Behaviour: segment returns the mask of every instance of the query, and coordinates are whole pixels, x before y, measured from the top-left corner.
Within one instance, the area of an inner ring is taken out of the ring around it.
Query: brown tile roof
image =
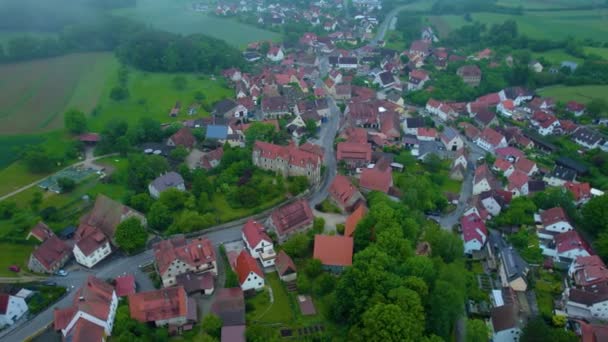
[[[218,289],[215,296],[215,299],[211,307],[211,311],[215,314],[220,317],[224,325],[224,326],[243,325],[245,324],[245,307],[244,294],[240,287],[233,288],[226,288]]]
[[[362,170],[360,181],[360,186],[366,189],[380,191],[386,193],[388,193],[392,184],[392,175],[391,168],[386,168],[383,170],[377,166],[372,169],[366,168]]]
[[[320,260],[323,265],[332,266],[348,266],[352,265],[353,249],[354,245],[353,238],[344,236],[315,235],[313,258]]]
[[[344,142],[340,142],[337,146],[337,160],[354,159],[363,161],[367,162],[371,161],[372,149],[370,143],[358,143]]]
[[[167,240],[163,240],[153,246],[154,250],[156,263],[159,273],[164,274],[174,260],[179,260],[195,268],[201,265],[216,261],[216,257],[215,250],[210,240],[205,238],[200,237],[192,240],[188,243],[183,236],[179,236]]]
[[[255,248],[263,240],[272,243],[272,241],[268,235],[266,234],[264,226],[260,223],[250,218],[243,227],[242,232],[245,237],[251,248]]]
[[[545,227],[559,222],[564,221],[569,222],[569,221],[565,212],[562,207],[553,207],[555,208],[551,208],[544,211],[540,214],[541,217],[541,221]]]
[[[65,242],[61,240],[56,236],[52,236],[47,239],[39,246],[32,252],[33,257],[37,259],[45,268],[48,272],[53,269],[60,264],[61,260],[67,255],[71,254],[71,249]]]
[[[299,229],[312,224],[314,217],[311,209],[308,203],[304,200],[299,200],[297,201],[283,206],[274,210],[271,215],[272,221],[277,230],[277,234],[280,236],[287,234],[288,232],[295,231]]]
[[[143,219],[143,215],[135,210],[102,194],[99,194],[96,199],[94,207],[89,213],[81,218],[80,223],[96,228],[105,234],[108,238],[113,239],[117,225],[125,219],[134,216]]]
[[[518,323],[517,312],[513,304],[510,304],[492,308],[491,313],[491,321],[495,332],[499,332],[505,330],[513,328],[518,327]]]
[[[103,327],[99,325],[89,321],[81,317],[74,326],[66,336],[66,341],[80,342],[84,342],[101,341],[105,338],[105,332]]]
[[[115,290],[118,297],[123,297],[136,292],[135,277],[131,273],[126,275],[120,276],[115,279]]]
[[[196,139],[189,128],[187,127],[182,127],[182,128],[172,135],[169,139],[177,146],[177,145],[182,146],[189,148],[195,147],[194,146],[196,142]]]
[[[498,146],[504,137],[504,136],[499,133],[491,128],[485,128],[481,133],[479,137],[481,139],[487,142],[493,146],[495,147]]]
[[[182,317],[186,317],[188,313],[188,302],[186,292],[182,286],[178,286],[162,289],[132,294],[128,296],[131,318],[143,323]]]
[[[102,233],[100,229],[86,224],[80,224],[75,234],[76,246],[82,251],[85,256],[88,256],[95,252],[98,249],[104,246],[108,241],[107,237]]]
[[[354,233],[357,225],[361,219],[365,216],[368,211],[367,207],[363,203],[357,207],[353,213],[348,216],[345,223],[345,227],[344,236],[351,237]]]
[[[296,267],[291,257],[282,250],[278,253],[276,260],[275,258],[275,265],[277,269],[279,276],[285,275],[290,269],[293,272],[297,272]]]
[[[361,197],[357,189],[350,181],[346,176],[341,175],[337,175],[334,179],[330,186],[329,191],[329,195],[342,206],[345,207],[355,203],[350,203],[353,196],[359,194],[359,197]]]
[[[54,235],[52,231],[44,222],[40,221],[33,227],[28,235],[28,240],[30,236],[32,236],[41,242],[45,241],[48,238]]]
[[[270,159],[277,159],[279,158],[287,161],[291,165],[302,167],[306,167],[307,165],[311,165],[315,167],[321,163],[321,157],[313,152],[309,152],[312,147],[309,147],[305,150],[293,145],[286,146],[282,146],[260,141],[256,141],[254,144],[254,151],[258,151],[263,158]]]

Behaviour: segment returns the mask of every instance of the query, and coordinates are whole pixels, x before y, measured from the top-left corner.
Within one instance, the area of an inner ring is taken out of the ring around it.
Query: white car
[[[56,275],[63,277],[69,276],[67,275],[70,274],[66,271],[62,269],[61,269],[56,272]]]

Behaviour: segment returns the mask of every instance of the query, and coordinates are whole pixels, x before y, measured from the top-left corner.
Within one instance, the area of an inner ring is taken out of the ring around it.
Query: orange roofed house
[[[69,307],[61,309],[55,309],[54,314],[54,329],[61,332],[62,336],[65,341],[82,342],[94,342],[105,341],[106,337],[110,335],[112,331],[118,303],[118,299],[113,286],[93,276],[89,276],[82,288],[77,291],[74,296],[73,305]]]
[[[182,286],[167,288],[128,295],[131,318],[143,323],[154,322],[157,327],[167,326],[180,327],[197,320],[197,307],[194,299],[188,297],[185,290]]]
[[[324,268],[335,273],[339,273],[346,267],[352,265],[353,250],[354,246],[353,238],[344,236],[315,235],[313,258],[320,260]]]
[[[321,156],[308,150],[303,150],[293,145],[286,146],[282,146],[264,142],[256,141],[254,145],[252,156],[253,164],[262,169],[274,171],[281,174],[285,177],[292,176],[306,176],[310,182],[315,183],[320,182],[321,176],[321,165],[322,163]]]
[[[372,156],[372,149],[369,143],[341,142],[337,146],[337,158],[338,162],[344,162],[347,168],[352,170],[352,169],[365,167],[371,162]]]
[[[144,215],[131,208],[100,194],[98,195],[93,209],[86,215],[82,217],[74,238],[75,242],[73,252],[77,262],[87,267],[91,268],[105,258],[111,253],[110,243],[114,244],[115,233],[118,225],[125,220],[132,217],[139,219],[144,226],[147,222]]]
[[[342,211],[347,212],[351,212],[361,201],[365,201],[362,195],[358,190],[350,181],[346,176],[341,175],[337,175],[334,180],[330,186],[329,191],[329,195],[331,199]]]
[[[69,246],[55,235],[45,223],[39,222],[31,231],[28,235],[28,239],[32,236],[42,242],[31,254],[28,263],[28,269],[34,272],[41,273],[53,273],[59,270],[69,259],[71,255]]]
[[[217,277],[217,267],[215,250],[210,240],[201,237],[194,239],[189,242],[182,236],[178,236],[167,240],[164,240],[154,245],[156,267],[161,277],[164,288],[175,285],[177,281],[176,276],[189,273],[200,274],[210,272]]]
[[[366,215],[368,211],[367,207],[363,204],[361,204],[355,210],[352,214],[348,216],[345,222],[345,227],[344,236],[351,237],[353,236],[355,231],[358,224],[361,220]]]
[[[312,211],[307,201],[301,199],[297,201],[278,208],[273,211],[268,220],[268,226],[270,227],[276,232],[279,243],[284,243],[291,235],[308,230],[312,227],[314,219]]]

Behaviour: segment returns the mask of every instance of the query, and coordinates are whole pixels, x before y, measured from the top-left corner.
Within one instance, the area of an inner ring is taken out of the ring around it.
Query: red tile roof
[[[499,145],[504,137],[504,136],[493,129],[488,127],[483,130],[480,134],[479,138],[487,142],[491,145],[495,147]]]
[[[89,342],[96,341],[102,341],[105,337],[105,332],[103,327],[99,325],[82,318],[77,320],[77,322],[68,334],[65,340],[70,341],[78,342],[79,341],[85,341]]]
[[[202,237],[197,238],[188,243],[182,235],[168,240],[164,240],[154,245],[154,250],[157,268],[161,274],[164,274],[174,260],[179,260],[195,268],[201,265],[216,261],[216,256],[214,248],[210,240]]]
[[[526,174],[530,174],[530,173],[536,165],[536,163],[524,157],[520,157],[515,164],[515,168],[526,173]]]
[[[570,191],[573,195],[573,196],[576,201],[580,201],[591,197],[591,187],[589,183],[581,183],[565,182],[564,187]]]
[[[527,174],[521,171],[517,170],[515,170],[508,178],[508,186],[509,190],[513,190],[516,189],[521,190],[522,187],[527,183],[529,179]]]
[[[264,274],[256,261],[245,249],[239,255],[236,260],[235,271],[239,279],[239,283],[242,284],[244,283],[252,272],[258,275],[259,277],[264,278]]]
[[[500,170],[504,172],[508,170],[508,169],[512,167],[512,164],[506,160],[504,159],[499,159],[501,158],[497,159],[496,160],[493,166],[493,167]]]
[[[568,218],[563,208],[559,207],[555,207],[544,211],[540,214],[542,223],[545,227],[556,223],[564,221],[569,222]]]
[[[187,127],[182,127],[182,128],[172,135],[169,139],[177,146],[183,146],[189,148],[191,148],[195,146],[196,140],[190,129]]]
[[[550,114],[546,113],[542,111],[536,111],[533,115],[531,119],[531,120],[536,122],[539,125],[544,128],[547,128],[557,121],[556,117]]]
[[[100,135],[97,133],[85,133],[78,136],[78,140],[82,142],[92,143],[95,142],[99,142],[100,140]]]
[[[99,249],[106,245],[108,241],[107,237],[97,228],[84,223],[79,225],[79,226],[75,234],[76,245],[82,252],[85,256],[89,256]]]
[[[571,101],[567,103],[566,108],[569,111],[573,112],[577,112],[584,111],[586,107],[585,105],[574,101]]]
[[[463,234],[464,241],[467,242],[474,240],[476,240],[483,244],[486,240],[488,235],[487,229],[483,221],[477,214],[473,213],[462,217],[460,221]]]
[[[53,313],[54,319],[54,330],[61,330],[66,328],[78,310],[78,307],[73,306],[66,308],[55,308]]]
[[[347,218],[345,223],[345,227],[344,236],[351,237],[354,233],[357,226],[361,219],[366,215],[368,211],[367,207],[363,204],[361,204]]]
[[[269,243],[272,243],[272,241],[268,235],[266,234],[264,226],[260,223],[250,218],[243,227],[242,231],[251,248],[255,248],[263,240]]]
[[[52,231],[44,222],[40,221],[31,229],[31,230],[27,237],[32,236],[34,237],[41,242],[45,241],[48,238],[54,235]]]
[[[512,147],[506,147],[502,148],[499,148],[495,150],[495,154],[498,156],[503,157],[501,158],[513,157],[516,159],[524,157],[525,155],[522,151],[516,148]]]
[[[352,265],[353,249],[354,245],[353,238],[344,236],[315,235],[313,258],[320,260],[323,265],[332,266],[348,266]]]
[[[286,251],[281,250],[278,254],[276,259],[275,260],[275,265],[280,276],[284,275],[288,270],[292,270],[293,272],[297,271],[296,267],[293,261],[289,255],[284,252]]]
[[[307,165],[311,165],[315,167],[321,163],[321,158],[315,154],[301,149],[293,145],[283,146],[273,144],[260,141],[256,141],[254,145],[254,151],[259,152],[261,157],[268,159],[282,159],[287,161],[290,165],[302,167],[306,167]]]
[[[96,199],[93,209],[86,215],[81,218],[80,223],[96,228],[105,234],[107,238],[113,239],[117,225],[125,218],[133,216],[144,219],[144,215],[131,208],[104,195],[99,194]]]
[[[352,143],[363,144],[367,143],[367,131],[363,128],[357,128],[349,127],[341,134],[346,138],[347,142]]]
[[[503,108],[507,109],[508,110],[513,110],[515,107],[514,101],[508,99],[501,102]]]
[[[65,242],[61,240],[56,236],[53,235],[47,239],[39,246],[32,252],[32,256],[38,260],[47,271],[50,271],[55,268],[58,267],[63,259],[64,258],[71,253],[71,249]]]
[[[576,230],[572,230],[567,232],[556,235],[554,239],[557,250],[559,254],[567,252],[573,250],[577,249],[581,249],[586,250],[589,254],[593,254],[585,240],[582,238]]]
[[[0,314],[4,315],[5,314],[7,313],[10,296],[11,295],[7,294],[3,293],[4,294],[0,294]]]
[[[409,77],[410,79],[423,80],[428,79],[428,73],[425,71],[420,69],[416,69],[411,71],[410,70]]]
[[[282,236],[292,231],[296,231],[312,224],[314,217],[311,209],[307,201],[303,200],[298,200],[298,201],[288,204],[274,210],[271,215],[272,221],[277,231],[277,235]]]
[[[383,170],[377,167],[375,167],[372,169],[367,168],[362,170],[360,181],[360,186],[367,189],[372,190],[380,191],[386,193],[388,193],[391,186],[393,182],[391,168],[386,168]]]
[[[115,279],[115,289],[117,296],[122,297],[127,296],[136,292],[135,285],[135,277],[131,273],[126,275],[120,276]]]
[[[437,130],[433,128],[432,128],[421,127],[417,129],[417,136],[422,137],[429,137],[436,138],[437,136]]]
[[[348,159],[355,160],[359,160],[363,162],[370,162],[371,160],[372,149],[370,143],[358,143],[344,142],[340,142],[337,146],[337,157],[338,161]]]
[[[342,206],[347,206],[352,197],[358,192],[357,187],[353,186],[349,179],[345,176],[341,175],[337,175],[334,180],[330,186],[329,191],[329,195],[335,200]]]
[[[187,302],[187,294],[182,286],[178,286],[163,289],[138,293],[128,295],[131,318],[143,323],[182,317],[186,317],[188,313]]]
[[[491,93],[480,97],[476,99],[476,102],[481,103],[487,106],[495,106],[501,102],[500,96],[499,93]]]

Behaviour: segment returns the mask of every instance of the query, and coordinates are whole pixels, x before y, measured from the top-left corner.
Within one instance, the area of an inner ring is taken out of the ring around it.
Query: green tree
[[[580,340],[573,332],[565,330],[564,328],[554,328],[548,325],[541,316],[528,321],[529,322],[524,328],[520,340],[522,342],[552,341],[553,342],[575,342]]]
[[[201,323],[201,326],[204,332],[205,332],[211,336],[216,338],[220,338],[221,330],[223,324],[220,318],[217,316],[213,314],[209,314],[204,317],[204,318]]]
[[[206,99],[206,95],[201,91],[196,91],[194,94],[194,98],[199,102],[201,102],[205,100]]]
[[[257,141],[273,142],[276,136],[275,127],[271,124],[259,122],[254,122],[248,127],[246,137],[246,142],[247,146],[253,146],[254,142]]]
[[[175,212],[180,210],[184,208],[187,200],[188,194],[175,188],[170,188],[163,191],[160,195],[159,202],[163,203],[170,211]]]
[[[215,216],[209,213],[202,215],[194,211],[189,210],[185,210],[180,214],[170,228],[171,233],[184,233],[202,230],[211,226],[216,223]]]
[[[582,209],[583,224],[582,228],[594,235],[598,235],[599,233],[608,231],[608,215],[605,214],[608,213],[608,196],[605,195],[592,198]]]
[[[54,161],[44,149],[40,146],[29,146],[25,151],[22,156],[22,160],[25,164],[28,170],[33,173],[47,173],[53,170],[54,165]]]
[[[131,253],[144,248],[147,241],[148,235],[147,231],[138,218],[132,217],[120,223],[116,228],[115,238],[117,245],[128,253]]]
[[[3,200],[5,201],[0,201],[0,219],[9,219],[11,218],[18,212],[18,208],[16,202],[11,200]]]
[[[57,179],[57,183],[60,188],[62,192],[70,192],[74,190],[76,186],[76,182],[72,179],[67,177],[61,177]]]
[[[364,341],[379,341],[388,342],[393,341],[397,342],[418,341],[422,338],[424,328],[410,312],[406,312],[396,305],[379,303],[375,305],[365,312],[362,317],[362,321],[361,336],[352,336],[359,340]]]
[[[595,98],[594,98],[587,104],[586,109],[589,114],[594,118],[603,117],[608,111],[608,103],[605,99]]]
[[[79,110],[71,109],[64,114],[64,126],[70,133],[75,134],[79,134],[85,132],[87,124],[85,114]]]
[[[38,211],[43,200],[43,196],[42,192],[38,191],[37,191],[32,194],[32,197],[29,203],[33,211]]]
[[[180,162],[184,161],[189,154],[189,151],[183,146],[178,146],[170,152],[170,157],[174,160]]]
[[[110,94],[110,98],[115,101],[121,101],[127,99],[129,96],[129,92],[127,88],[119,86],[117,86],[112,88]]]
[[[127,185],[129,188],[138,192],[142,192],[147,191],[148,185],[150,182],[160,175],[168,171],[169,167],[167,160],[161,156],[133,154],[128,157],[127,174]]]
[[[129,206],[138,211],[146,213],[150,210],[150,208],[154,202],[151,196],[147,193],[142,193],[132,196],[129,200]]]
[[[487,326],[483,320],[477,319],[468,319],[466,322],[466,342],[487,342],[489,338],[489,332]]]
[[[300,233],[293,236],[282,245],[283,250],[289,255],[294,258],[302,258],[309,254],[310,249],[311,241],[310,237],[306,234]]]
[[[159,202],[155,202],[150,208],[147,217],[148,224],[151,229],[159,231],[163,231],[170,227],[173,222],[173,217],[170,211],[163,203]]]

